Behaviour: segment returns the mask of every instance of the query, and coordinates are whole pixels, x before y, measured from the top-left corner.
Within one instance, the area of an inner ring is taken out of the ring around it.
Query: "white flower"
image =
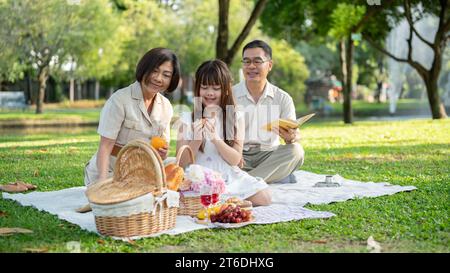
[[[185,177],[190,180],[193,182],[191,183],[200,183],[205,180],[204,170],[202,166],[196,164],[192,164],[186,169],[185,173]]]

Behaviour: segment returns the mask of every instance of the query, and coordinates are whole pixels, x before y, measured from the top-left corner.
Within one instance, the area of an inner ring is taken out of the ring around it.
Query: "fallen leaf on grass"
[[[33,233],[33,231],[31,230],[20,228],[0,228],[0,236],[7,236],[15,234],[29,233]]]
[[[370,252],[371,253],[379,253],[381,252],[381,248],[380,244],[376,241],[374,239],[372,236],[370,236],[367,241],[367,248]]]
[[[0,211],[0,217],[6,217],[7,215],[7,213],[3,211]]]
[[[328,242],[325,240],[315,240],[313,241],[312,242],[312,243],[321,244],[325,244]]]
[[[0,189],[1,191],[17,193],[15,192],[24,192],[30,190],[34,190],[38,187],[37,186],[30,184],[26,183],[22,181],[17,180],[16,182],[12,182],[7,184],[1,185],[0,184]]]
[[[46,248],[26,248],[22,249],[24,252],[31,253],[44,253],[48,252],[48,249]]]
[[[98,238],[97,243],[103,245],[105,244],[105,241],[100,239],[99,240]]]
[[[10,192],[22,192],[27,191],[27,187],[18,183],[10,183],[8,184],[0,185],[0,189],[1,191]]]
[[[124,241],[126,241],[126,242],[132,245],[136,245],[136,242],[134,240],[128,239]]]

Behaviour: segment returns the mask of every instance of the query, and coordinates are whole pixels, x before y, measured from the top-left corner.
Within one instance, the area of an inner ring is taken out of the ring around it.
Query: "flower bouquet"
[[[209,189],[211,196],[211,202],[215,204],[218,200],[221,193],[222,195],[226,190],[225,183],[220,173],[203,166],[195,164],[191,164],[185,171],[185,181],[188,181],[181,190],[180,206],[178,214],[185,215],[196,216],[202,208],[201,197],[202,191],[205,187]]]

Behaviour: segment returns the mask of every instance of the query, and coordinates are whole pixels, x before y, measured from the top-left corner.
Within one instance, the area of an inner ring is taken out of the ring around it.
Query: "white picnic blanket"
[[[276,184],[270,186],[273,196],[273,204],[265,207],[256,207],[252,210],[255,217],[253,224],[265,224],[315,218],[328,218],[336,215],[330,212],[315,211],[302,207],[306,204],[324,204],[362,197],[375,197],[385,195],[391,195],[403,191],[410,191],[417,188],[410,186],[394,186],[387,183],[359,182],[345,179],[338,175],[334,175],[334,180],[342,185],[341,187],[323,188],[313,187],[316,182],[323,181],[325,176],[304,171],[296,171],[295,174],[298,182],[294,184]],[[95,226],[94,215],[90,212],[82,214],[74,210],[88,203],[85,193],[86,187],[75,187],[57,191],[45,192],[33,192],[25,194],[13,194],[3,193],[3,198],[14,200],[25,206],[31,206],[55,215],[62,219],[77,225],[88,231],[98,233]],[[177,216],[175,228],[152,236],[167,234],[173,235],[213,227],[195,223],[195,219],[188,216]],[[143,237],[133,237],[132,239],[138,239]]]

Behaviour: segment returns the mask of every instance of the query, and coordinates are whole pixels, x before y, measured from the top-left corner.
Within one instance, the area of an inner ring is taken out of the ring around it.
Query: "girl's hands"
[[[204,132],[202,119],[199,119],[193,123],[193,140],[196,141],[203,141],[204,137]]]
[[[203,129],[205,133],[205,138],[206,136],[209,140],[214,141],[220,139],[220,138],[217,133],[215,125],[215,119],[206,119]]]

